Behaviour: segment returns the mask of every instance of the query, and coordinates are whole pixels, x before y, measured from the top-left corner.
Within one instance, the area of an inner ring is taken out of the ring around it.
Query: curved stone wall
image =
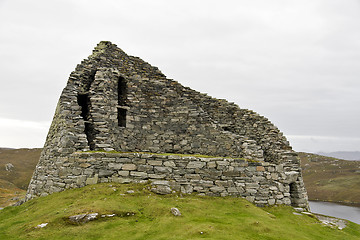
[[[239,108],[236,104],[219,99],[213,98],[181,85],[177,82],[167,78],[156,68],[136,57],[129,56],[115,45],[109,42],[100,42],[88,59],[82,61],[70,75],[68,82],[60,97],[39,162],[29,185],[27,199],[74,187],[78,187],[91,182],[116,181],[161,180],[155,189],[171,189],[210,195],[236,195],[245,197],[259,205],[281,203],[299,205],[307,205],[307,199],[300,172],[299,159],[281,132],[269,120],[253,111]],[[155,165],[148,161],[146,154],[125,156],[120,154],[114,157],[109,153],[85,153],[90,150],[94,151],[143,152],[182,154],[196,154],[225,157],[231,157],[226,160],[199,158],[193,161],[196,167],[188,167],[191,158],[182,157],[176,160],[176,155],[172,155],[173,161],[164,160],[161,155],[149,155],[157,162],[161,161],[161,165]],[[129,171],[130,166],[125,164],[133,164],[136,168]],[[245,158],[253,161],[241,161],[236,158]],[[114,166],[121,167],[114,170]],[[282,170],[281,165],[287,169]]]
[[[81,187],[90,184],[105,182],[112,182],[125,183],[150,181],[154,192],[162,194],[167,194],[173,191],[179,191],[183,193],[194,193],[213,196],[234,196],[243,197],[259,206],[282,204],[308,208],[307,197],[303,183],[300,169],[294,164],[274,164],[266,162],[258,162],[237,158],[187,156],[183,155],[156,154],[144,153],[112,153],[100,152],[96,153],[86,152],[76,152],[67,157],[58,157],[53,165],[46,168],[38,168],[31,186],[27,196],[27,200],[37,196],[42,196],[67,189]]]

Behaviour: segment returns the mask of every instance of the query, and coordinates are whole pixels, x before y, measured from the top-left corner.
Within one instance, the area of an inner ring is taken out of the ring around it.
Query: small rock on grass
[[[98,213],[91,213],[89,214],[83,214],[71,216],[69,218],[70,222],[71,222],[75,224],[79,224],[86,223],[88,222],[96,219],[98,215]]]
[[[181,216],[181,212],[176,208],[171,208],[171,213],[175,216]]]
[[[34,228],[42,228],[48,225],[48,223],[44,223],[37,225],[38,226]]]

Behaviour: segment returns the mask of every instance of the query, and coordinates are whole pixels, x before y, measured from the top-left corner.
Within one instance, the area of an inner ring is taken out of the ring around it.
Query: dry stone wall
[[[57,109],[44,148],[47,156],[63,156],[79,150],[101,150],[162,152],[188,154],[192,153],[221,156],[245,157],[253,159],[274,162],[282,162],[282,152],[287,151],[291,148],[282,134],[270,121],[254,112],[247,110],[241,109],[236,105],[223,100],[212,98],[183,86],[175,81],[168,79],[156,68],[149,65],[138,58],[128,56],[121,50],[109,42],[101,42],[90,57],[82,62],[70,76],[68,83],[61,95]],[[119,126],[119,110],[125,111],[125,126]],[[119,96],[120,90],[119,79],[125,81],[123,95]],[[120,106],[119,98],[124,98]]]
[[[54,162],[54,166],[47,169],[37,170],[52,173],[47,177],[37,178],[34,193],[41,191],[41,196],[65,190],[63,189],[82,187],[86,185],[107,182],[127,183],[134,182],[145,182],[150,181],[154,192],[162,194],[167,194],[177,191],[187,194],[194,193],[212,196],[234,196],[243,197],[259,206],[282,204],[292,205],[307,208],[307,198],[299,168],[292,164],[275,164],[267,162],[256,162],[237,158],[187,156],[143,153],[134,153],[78,152],[64,158],[60,157]]]
[[[100,42],[91,56],[81,62],[70,75],[68,82],[60,97],[39,162],[29,185],[27,199],[39,196],[70,187],[83,186],[69,181],[80,174],[84,178],[93,178],[88,174],[84,174],[85,169],[75,170],[69,161],[79,152],[94,151],[141,152],[186,154],[197,154],[213,156],[249,159],[264,164],[265,172],[269,171],[266,164],[285,165],[298,172],[298,181],[302,181],[298,157],[277,127],[264,117],[250,110],[245,109],[221,99],[216,99],[183,86],[177,82],[169,79],[156,68],[136,57],[129,56],[115,45],[109,42]],[[94,167],[110,171],[106,161],[93,160]],[[306,196],[306,189],[294,187],[293,195]],[[166,175],[166,181],[172,180],[177,182],[178,174]],[[146,171],[140,171],[135,174],[154,174]],[[219,191],[219,195],[229,194],[227,187],[225,192]],[[59,172],[64,172],[70,171],[68,178]],[[205,190],[206,195],[215,193]],[[98,177],[103,181],[99,170]],[[77,174],[71,172],[82,170]],[[283,203],[290,204],[285,199]],[[195,185],[190,185],[194,190]],[[90,165],[87,169],[93,169]],[[116,174],[110,178],[116,178]],[[222,181],[221,177],[216,181]]]

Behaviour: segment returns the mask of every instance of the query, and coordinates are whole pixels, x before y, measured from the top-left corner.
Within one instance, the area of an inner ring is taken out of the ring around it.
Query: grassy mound
[[[360,239],[360,225],[351,223],[343,230],[334,229],[322,225],[314,218],[304,215],[294,215],[291,207],[282,206],[267,208],[258,208],[243,199],[237,198],[204,197],[192,195],[186,195],[182,196],[177,193],[163,196],[152,193],[147,185],[139,184],[126,184],[104,183],[66,191],[35,199],[17,207],[8,207],[0,211],[0,239],[119,239],[257,239]],[[85,213],[99,213],[98,218],[87,223],[81,224],[73,224],[68,220],[70,216]],[[173,216],[170,210],[173,206],[178,208],[182,214],[181,216]],[[35,228],[41,223],[49,223],[44,228]]]

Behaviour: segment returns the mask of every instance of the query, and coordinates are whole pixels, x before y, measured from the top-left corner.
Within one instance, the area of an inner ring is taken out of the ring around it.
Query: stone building
[[[88,59],[82,61],[70,75],[68,82],[60,97],[44,148],[28,189],[26,200],[70,188],[79,187],[98,182],[133,182],[152,181],[154,191],[164,193],[176,190],[188,193],[196,192],[200,194],[219,196],[234,195],[244,197],[258,205],[286,204],[304,207],[308,206],[307,197],[302,178],[299,159],[281,132],[269,120],[250,110],[240,108],[234,104],[221,99],[216,99],[183,86],[177,82],[169,79],[156,68],[136,57],[129,56],[115,45],[109,42],[100,42]]]

